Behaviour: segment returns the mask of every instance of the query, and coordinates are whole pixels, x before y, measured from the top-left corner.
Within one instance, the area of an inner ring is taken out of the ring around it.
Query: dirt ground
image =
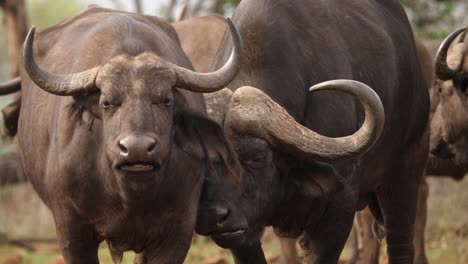
[[[57,259],[59,255],[57,245],[53,243],[55,236],[54,226],[49,211],[41,202],[29,184],[22,184],[3,187],[0,191],[0,264],[12,263],[35,264],[51,264],[60,263]],[[426,234],[426,241],[427,253],[431,263],[452,264],[468,264],[468,191],[468,176],[462,182],[456,182],[450,179],[429,178],[430,194],[428,203],[429,213]],[[215,264],[234,263],[228,251],[221,249],[215,245],[206,237],[196,236],[185,263],[206,264]],[[264,247],[269,263],[279,263],[280,246],[278,241],[271,231],[267,230],[264,237]],[[100,250],[100,258],[102,264],[112,263],[104,242]],[[47,243],[35,243],[18,246],[11,243],[11,239],[24,240],[46,240]],[[132,263],[133,253],[126,253],[123,264]],[[343,259],[349,258],[351,249],[347,248],[343,253]],[[385,263],[385,254],[383,249],[381,263]],[[25,246],[32,246],[34,250],[26,249]]]

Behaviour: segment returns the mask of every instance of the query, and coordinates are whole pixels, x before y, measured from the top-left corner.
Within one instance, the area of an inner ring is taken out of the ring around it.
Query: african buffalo
[[[421,41],[417,40],[415,42],[425,82],[427,83],[431,99],[430,122],[440,122],[440,118],[435,120],[433,118],[440,101],[438,91],[438,87],[442,82],[435,77],[433,70],[433,60],[437,52],[427,48]],[[427,257],[425,253],[425,245],[424,232],[426,224],[427,212],[427,200],[429,193],[429,188],[425,179],[421,184],[418,195],[418,206],[415,224],[415,235],[414,239],[415,255],[414,264],[423,264],[428,263]],[[360,256],[360,263],[378,263],[379,258],[380,240],[375,238],[371,227],[373,221],[373,217],[367,209],[359,213],[358,217],[361,233],[363,247]],[[456,180],[462,179],[467,171],[467,167],[456,163],[452,160],[439,158],[433,155],[429,155],[426,167],[426,177],[450,177]],[[437,134],[437,131],[430,132]],[[432,128],[437,127],[433,125]]]
[[[219,16],[211,15],[209,16],[188,18],[188,19],[174,23],[172,23],[179,36],[183,50],[187,55],[197,71],[209,71],[212,61],[215,56],[227,26],[226,21]],[[299,259],[297,254],[296,245],[296,239],[281,238],[280,240],[282,253],[281,258],[282,263],[298,263]],[[223,110],[219,107],[226,107],[222,105],[218,107],[216,105],[223,102],[218,101],[219,94],[213,93],[204,95],[208,105],[208,115],[217,120]]]
[[[467,102],[468,90],[468,44],[464,42],[467,29],[461,29],[454,32],[447,37],[441,45],[435,59],[436,87],[433,94],[432,99],[435,110],[431,123],[431,131],[430,152],[437,157],[443,159],[451,159],[460,166],[468,166],[468,106]],[[451,44],[462,33],[457,43],[450,48]]]
[[[200,93],[217,91],[229,83],[238,71],[242,54],[242,44],[239,34],[231,22],[228,23],[235,43],[231,58],[219,71],[203,74],[193,72],[191,63],[183,52],[176,32],[170,24],[156,17],[129,13],[96,7],[92,7],[55,26],[36,33],[32,27],[24,44],[21,77],[22,102],[19,120],[18,134],[24,171],[39,195],[53,213],[62,254],[67,263],[98,263],[97,250],[100,241],[107,240],[114,261],[119,262],[125,249],[139,252],[138,263],[182,263],[187,252],[195,223],[201,188],[204,180],[221,183],[226,182],[232,189],[240,180],[236,169],[237,159],[220,126],[206,117],[204,101]]]
[[[224,189],[218,191],[216,185],[205,184],[202,199],[215,201],[207,208],[205,203],[199,210],[197,230],[201,233],[208,234],[221,246],[231,248],[237,263],[265,263],[259,240],[262,228],[271,224],[279,235],[290,237],[300,237],[308,263],[336,263],[352,226],[354,213],[368,205],[379,222],[385,226],[390,263],[412,263],[413,257],[412,239],[418,189],[426,162],[428,150],[428,130],[429,96],[422,78],[411,29],[404,11],[398,1],[382,1],[242,0],[236,10],[233,19],[240,30],[245,46],[245,53],[239,73],[214,102],[215,111],[238,155],[243,169],[242,192],[239,198]],[[233,208],[241,207],[248,219],[249,230],[239,230],[232,227]],[[229,36],[225,34],[214,62],[214,68],[221,66],[227,59],[232,47],[229,43]],[[369,88],[360,83],[347,81],[332,81],[316,85],[321,82],[334,79],[353,79],[370,85],[382,100],[385,111],[385,117],[375,97],[370,98]],[[357,99],[346,94],[334,91],[308,92],[311,85],[316,90],[355,91],[364,106],[364,112]],[[366,153],[376,142],[381,128],[384,132],[375,147]]]

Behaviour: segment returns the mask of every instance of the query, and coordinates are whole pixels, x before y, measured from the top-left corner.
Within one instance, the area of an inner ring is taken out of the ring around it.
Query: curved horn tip
[[[448,66],[446,61],[447,57],[448,50],[452,43],[460,34],[466,30],[466,28],[462,28],[448,35],[444,40],[437,51],[435,58],[433,63],[435,72],[437,77],[442,80],[448,80],[454,77],[460,69],[453,69]],[[461,67],[461,64],[458,66]]]
[[[226,20],[228,25],[230,29],[230,32],[231,34],[234,38],[235,43],[241,44],[240,45],[239,55],[240,54],[242,54],[243,48],[243,44],[242,37],[241,37],[236,25],[234,23],[231,18],[227,17]],[[235,44],[234,46],[236,46]]]
[[[42,69],[37,63],[34,57],[34,36],[36,27],[32,26],[28,33],[28,34],[24,43],[22,54],[22,64],[30,79],[40,88],[49,93],[61,96],[65,96],[77,94],[96,89],[95,85],[95,79],[100,68],[100,66],[81,72],[70,74],[56,74],[50,73]]]
[[[35,25],[31,26],[31,27],[28,32],[26,39],[30,38],[30,37],[34,38],[34,35],[36,30],[36,26]]]
[[[29,32],[32,33],[30,32],[34,33],[36,29],[36,25],[32,25],[30,28]]]
[[[373,91],[374,90],[364,83],[355,80],[343,79],[334,79],[336,80],[332,80],[326,81],[316,84],[309,88],[309,90],[310,92],[322,90],[328,90],[333,89],[332,86],[341,85],[345,82],[348,86],[350,84],[360,86],[364,86],[369,89]]]
[[[346,79],[338,79],[334,80],[331,80],[316,84],[309,89],[310,92],[324,90],[334,90],[344,92],[359,97],[367,97],[372,100],[383,110],[383,105],[379,96],[370,86],[366,84],[359,81]]]
[[[383,130],[385,123],[385,111],[381,100],[377,93],[369,86],[361,82],[354,80],[338,79],[340,80],[332,80],[320,83],[311,87],[309,91],[326,90],[332,90],[344,92],[356,96],[364,108],[365,116],[364,122],[359,130],[349,137],[354,137],[350,146],[355,149],[342,157],[349,156],[349,157],[363,154],[376,144]],[[356,139],[360,140],[360,144],[356,144]]]
[[[34,40],[35,33],[36,29],[36,27],[34,24],[29,30],[23,45],[23,58],[26,54],[26,49],[31,46],[33,45],[31,45]]]
[[[446,37],[440,46],[436,54],[439,54],[447,44],[451,44],[455,38],[459,36],[460,34],[466,30],[468,29],[466,28],[462,28],[453,32]],[[446,47],[447,49],[450,47]]]
[[[464,28],[463,29],[462,33],[459,38],[458,43],[463,43],[465,41],[466,35],[468,28],[468,26]]]
[[[227,21],[228,25],[230,29],[231,36],[233,37],[234,45],[233,47],[237,47],[239,48],[237,52],[238,52],[238,56],[242,56],[243,54],[243,41],[239,31],[233,21],[228,16]]]
[[[330,81],[325,81],[327,82],[323,82],[316,84],[309,88],[310,93],[311,92],[321,90],[326,88],[329,82]]]
[[[223,66],[214,72],[206,73],[197,73],[179,66],[175,66],[177,74],[177,80],[176,85],[181,88],[195,92],[204,93],[211,93],[222,89],[229,85],[233,81],[240,69],[242,64],[243,50],[243,42],[240,34],[233,22],[227,17],[227,22],[229,27],[233,43],[231,54],[229,58]]]

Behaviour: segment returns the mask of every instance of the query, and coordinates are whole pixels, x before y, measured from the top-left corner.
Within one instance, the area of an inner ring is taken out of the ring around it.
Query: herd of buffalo
[[[17,134],[24,173],[42,200],[52,212],[62,255],[66,263],[98,263],[98,245],[105,240],[115,263],[121,263],[124,251],[137,252],[135,263],[184,263],[194,232],[211,237],[219,246],[230,249],[237,264],[266,263],[260,240],[265,226],[272,226],[279,237],[298,239],[304,253],[303,263],[336,264],[353,226],[356,212],[368,208],[359,215],[363,229],[380,239],[385,235],[389,264],[428,263],[424,251],[424,232],[427,191],[425,174],[463,177],[468,163],[468,43],[464,43],[466,28],[455,31],[443,42],[433,61],[423,44],[415,39],[405,11],[397,0],[242,0],[235,10],[231,20],[213,16],[186,19],[172,24],[161,18],[92,6],[59,24],[37,32],[32,27],[23,46],[21,76],[0,86],[0,95],[22,90],[18,103],[19,115],[4,117]],[[378,263],[376,239],[364,240],[364,263]],[[298,263],[294,240],[284,240],[285,263]]]

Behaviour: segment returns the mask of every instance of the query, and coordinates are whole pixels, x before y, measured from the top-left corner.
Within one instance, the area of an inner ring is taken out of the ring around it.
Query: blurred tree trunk
[[[136,13],[142,13],[142,4],[140,0],[134,0],[134,2]]]
[[[20,61],[22,46],[28,31],[28,21],[25,8],[24,0],[0,0],[0,7],[2,8],[4,17],[3,23],[7,33],[8,43],[8,48],[10,68],[10,73],[13,78],[20,75]],[[5,125],[9,125],[12,120],[13,124],[12,128],[9,127],[7,134],[12,136],[16,134],[17,123],[21,102],[20,95],[19,92],[14,94],[14,101],[7,106],[9,112],[6,116],[3,111]]]
[[[198,0],[195,4],[192,11],[193,13],[194,14],[198,14],[201,10],[203,6],[204,0]]]
[[[0,6],[3,10],[4,15],[4,19],[3,23],[7,32],[8,40],[8,44],[10,67],[10,72],[12,76],[19,76],[20,62],[21,46],[25,39],[28,29],[28,25],[24,2],[24,0],[0,0]]]
[[[174,9],[176,5],[177,0],[170,0],[166,10],[165,9],[164,18],[170,21],[173,21],[171,20]]]
[[[211,13],[219,14],[223,12],[223,9],[224,1],[218,0],[214,0],[208,11]]]

